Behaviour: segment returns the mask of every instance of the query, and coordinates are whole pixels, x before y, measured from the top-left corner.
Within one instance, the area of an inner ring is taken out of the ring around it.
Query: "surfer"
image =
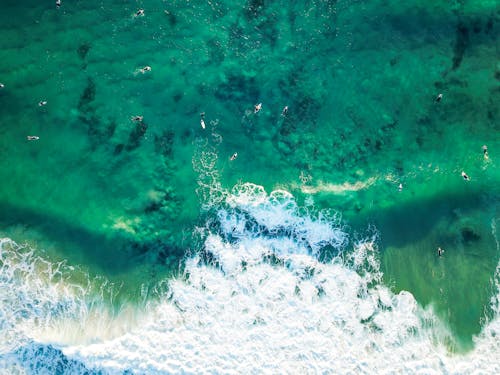
[[[60,0],[56,0],[56,8],[58,8],[62,5],[62,1]]]
[[[403,190],[403,186],[401,182],[398,187],[400,192]]]
[[[236,151],[230,158],[231,161],[235,160],[238,156],[238,154]]]
[[[469,181],[470,179],[470,178],[463,170],[461,173],[461,177],[462,176],[464,180]]]
[[[136,116],[132,116],[131,119],[132,121],[137,122],[142,122],[143,118],[143,116],[138,115]]]
[[[436,102],[440,102],[442,100],[443,94],[439,93],[441,94],[438,94],[435,100]]]
[[[27,140],[31,141],[34,140],[39,140],[39,137],[37,136],[27,136]]]
[[[205,120],[204,122],[205,112],[201,112],[203,113],[200,113],[200,124],[203,130],[204,129],[206,128]]]
[[[144,16],[145,14],[145,13],[144,9],[140,9],[135,13],[135,17],[137,17]]]
[[[288,111],[288,106],[285,106],[282,111],[282,116],[285,117],[287,115]]]
[[[437,252],[438,256],[440,257],[444,254],[444,250],[440,247],[438,247]]]
[[[488,153],[488,149],[486,145],[483,145],[482,147],[484,158],[487,159],[489,158]]]
[[[255,105],[254,108],[254,113],[258,113],[261,109],[262,107],[262,103],[259,103]]]
[[[38,103],[38,107],[39,105],[41,107],[46,105],[47,103],[47,101],[41,101]]]
[[[149,66],[146,66],[142,68],[141,67],[140,72],[144,74],[146,72],[148,72],[152,70],[153,69]]]
[[[6,86],[2,83],[0,83],[0,89],[4,88]]]

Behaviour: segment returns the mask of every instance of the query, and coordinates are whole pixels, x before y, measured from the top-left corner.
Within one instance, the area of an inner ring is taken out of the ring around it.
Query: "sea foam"
[[[266,194],[261,187],[243,184],[230,193],[214,219],[220,225],[206,225],[203,251],[186,261],[184,276],[170,281],[169,293],[154,307],[149,310],[142,326],[110,341],[88,345],[67,346],[62,349],[67,356],[75,358],[89,366],[102,368],[111,373],[119,373],[128,369],[138,373],[371,373],[496,373],[500,369],[497,359],[500,348],[495,336],[500,332],[499,315],[484,327],[482,334],[476,338],[476,349],[465,355],[451,354],[445,346],[450,334],[432,311],[422,309],[411,294],[405,291],[395,294],[382,284],[375,236],[351,243],[341,229],[335,215],[314,214],[301,212],[291,195],[280,192]],[[316,258],[321,246],[334,246],[339,252],[330,262],[321,262]],[[279,215],[279,220],[268,216]]]
[[[495,314],[475,340],[475,348],[467,354],[451,354],[446,345],[450,340],[450,334],[431,309],[422,309],[410,292],[395,293],[382,282],[376,232],[371,229],[364,238],[355,240],[349,238],[337,213],[299,206],[292,195],[284,191],[266,192],[261,186],[244,183],[227,192],[217,180],[217,173],[212,170],[200,177],[200,197],[207,200],[204,206],[205,224],[192,232],[200,236],[200,248],[186,259],[183,274],[168,281],[168,290],[132,313],[111,313],[112,292],[101,293],[103,289],[71,282],[72,270],[63,264],[52,264],[34,255],[32,251],[7,239],[0,240],[1,270],[0,331],[4,339],[0,346],[0,368],[10,373],[53,373],[57,371],[119,374],[222,373],[362,373],[367,374],[500,373],[498,358],[500,351],[499,283],[500,263],[491,280],[496,289],[491,302]],[[210,153],[205,153],[203,162],[215,169]],[[496,237],[496,226],[492,222],[492,232]],[[327,249],[330,257],[321,258]]]

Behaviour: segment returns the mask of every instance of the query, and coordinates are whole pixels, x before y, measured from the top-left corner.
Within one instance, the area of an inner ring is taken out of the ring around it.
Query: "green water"
[[[191,230],[200,221],[196,174],[192,166],[193,154],[214,128],[221,137],[218,166],[224,187],[249,180],[270,189],[285,188],[302,200],[311,195],[318,207],[332,207],[342,212],[351,232],[364,232],[370,224],[379,230],[384,279],[396,290],[410,290],[423,306],[432,305],[467,347],[488,312],[490,281],[499,257],[494,231],[498,222],[500,65],[498,61],[499,7],[496,1],[272,1],[145,1],[140,2],[112,1],[66,1],[58,11],[51,3],[5,1],[0,16],[0,80],[5,86],[0,92],[0,231],[19,242],[27,241],[55,259],[63,259],[136,290],[143,283],[153,282],[175,271],[186,249],[192,247]],[[134,115],[143,115],[147,129],[130,120]],[[205,112],[206,131],[200,127],[200,112]],[[132,17],[138,8],[145,8],[145,17]],[[40,136],[39,141],[26,141],[27,134]],[[446,250],[443,258],[436,255],[438,245]],[[482,145],[488,145],[489,159],[483,157]],[[262,102],[262,110],[255,115],[253,105]],[[472,178],[468,182],[460,177],[462,169]],[[138,72],[144,65],[153,67],[149,73]],[[290,107],[286,116],[281,115],[284,105]],[[239,152],[236,161],[228,160],[234,152]]]

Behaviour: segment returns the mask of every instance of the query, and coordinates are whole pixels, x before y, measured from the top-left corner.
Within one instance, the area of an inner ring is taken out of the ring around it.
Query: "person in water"
[[[484,158],[487,159],[489,158],[488,153],[488,149],[486,145],[484,145],[482,146],[483,154]]]
[[[254,113],[258,113],[261,109],[262,107],[262,103],[259,103],[255,105],[254,108]]]
[[[435,100],[436,102],[440,102],[442,100],[443,94],[439,93],[441,94],[438,94]]]
[[[34,140],[39,140],[39,137],[37,136],[27,136],[27,140],[31,141]]]
[[[38,103],[38,107],[39,105],[41,107],[46,105],[47,103],[47,101],[41,101]]]
[[[463,170],[461,173],[461,177],[462,176],[464,180],[469,181],[470,179],[470,178]]]
[[[0,89],[4,88],[6,86],[2,83],[0,83]]]
[[[438,247],[437,252],[438,256],[440,257],[444,254],[444,250],[440,247]]]
[[[206,126],[204,119],[205,117],[205,112],[201,112],[203,113],[200,113],[200,124],[203,130],[204,128],[205,130]]]
[[[235,160],[238,156],[238,154],[236,151],[230,158],[231,161]]]

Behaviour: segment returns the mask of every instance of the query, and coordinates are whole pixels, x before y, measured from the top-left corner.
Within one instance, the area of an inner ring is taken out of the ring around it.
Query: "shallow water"
[[[492,281],[500,257],[497,236],[499,183],[498,160],[498,126],[499,78],[498,51],[499,9],[495,1],[432,2],[360,1],[282,1],[208,2],[204,1],[140,2],[64,2],[59,10],[51,4],[5,2],[0,17],[0,81],[6,86],[0,90],[0,235],[34,248],[36,255],[55,263],[62,260],[84,274],[71,277],[78,280],[100,278],[121,286],[115,306],[130,301],[142,307],[145,298],[158,299],[145,292],[184,272],[184,262],[207,245],[198,228],[210,227],[231,186],[252,181],[270,191],[280,188],[293,194],[300,206],[335,210],[343,219],[339,225],[350,239],[343,251],[352,252],[355,241],[375,232],[383,283],[394,292],[409,291],[423,310],[428,308],[451,333],[444,346],[455,351],[474,350],[474,339],[496,315],[489,300],[498,294]],[[139,7],[146,9],[144,17],[133,17]],[[142,125],[130,119],[137,115],[145,116]],[[438,245],[445,250],[443,258],[436,255]],[[28,134],[41,137],[36,141],[26,141]],[[462,170],[470,176],[470,182],[461,179]],[[488,158],[484,157],[482,145],[488,145]],[[151,72],[140,73],[143,66],[151,66]],[[261,111],[254,113],[256,103],[262,103]],[[206,128],[199,126],[203,111]]]

